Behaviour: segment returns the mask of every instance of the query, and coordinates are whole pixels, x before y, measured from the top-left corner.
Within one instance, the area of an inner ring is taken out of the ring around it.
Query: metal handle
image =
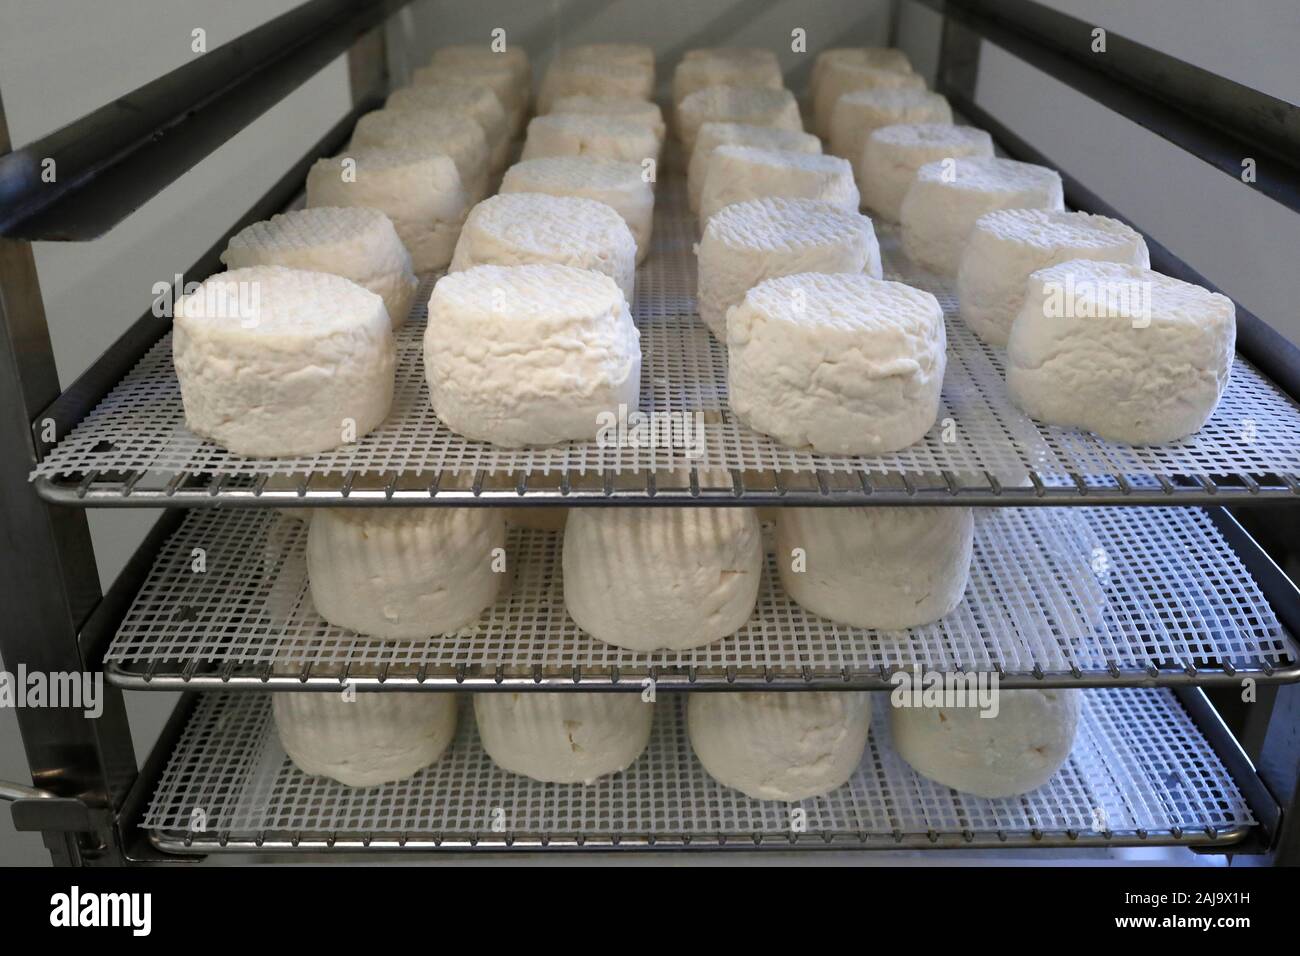
[[[55,799],[56,795],[48,791],[31,786],[13,782],[0,780],[0,800],[15,801],[25,799]]]

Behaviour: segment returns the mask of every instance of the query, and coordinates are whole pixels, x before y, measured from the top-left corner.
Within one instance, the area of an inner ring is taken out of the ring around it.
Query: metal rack
[[[1300,594],[1223,506],[1300,504],[1300,358],[1265,322],[1238,308],[1240,356],[1219,412],[1195,439],[1162,448],[1127,448],[1029,421],[1005,396],[1000,350],[980,344],[957,318],[951,289],[907,263],[891,230],[879,229],[887,272],[936,293],[948,314],[950,361],[940,416],[956,424],[956,442],[937,430],[911,450],[882,458],[837,458],[784,449],[735,423],[726,405],[725,354],[694,316],[694,225],[671,178],[658,186],[654,253],[639,274],[635,316],[642,333],[644,408],[701,414],[704,449],[577,446],[509,453],[454,437],[433,418],[416,358],[424,327],[419,309],[402,333],[398,393],[390,422],[355,446],[309,460],[237,460],[184,430],[166,323],[147,313],[74,384],[59,388],[28,241],[97,238],[337,54],[347,49],[355,106],[230,232],[290,205],[312,160],[335,150],[388,83],[378,26],[404,3],[314,0],[41,141],[11,154],[0,110],[0,265],[0,450],[0,487],[19,506],[0,518],[5,537],[28,546],[0,556],[11,627],[0,639],[5,658],[43,671],[105,670],[105,716],[95,723],[56,710],[19,714],[36,788],[1,789],[22,829],[40,830],[58,863],[161,862],[174,854],[478,849],[999,847],[1164,844],[1300,859],[1294,733],[1255,733],[1248,757],[1200,688],[1257,684],[1276,725],[1300,719]],[[973,587],[961,610],[937,626],[907,633],[892,657],[880,635],[842,630],[798,611],[769,568],[759,615],[736,639],[687,655],[636,655],[595,644],[564,617],[554,539],[521,532],[515,542],[527,556],[514,594],[473,633],[407,646],[373,642],[325,625],[312,612],[300,560],[304,526],[267,506],[444,505],[465,506],[900,505],[1073,506],[1000,510],[982,521]],[[999,670],[1004,686],[1086,686],[1085,723],[1068,767],[1042,790],[1012,801],[976,801],[918,779],[889,748],[881,712],[859,774],[839,793],[806,804],[808,831],[791,833],[789,806],[749,801],[713,783],[692,759],[680,719],[681,695],[663,698],[651,751],[630,771],[587,790],[550,787],[499,772],[475,744],[469,718],[445,760],[406,783],[357,792],[297,773],[277,747],[266,695],[246,690],[417,689],[638,689],[647,677],[662,689],[885,688],[892,670],[915,662],[932,669]],[[1296,153],[1257,96],[1198,124],[1144,62],[1186,78],[1185,66],[1122,41],[1106,64],[1081,64],[1066,52],[1079,22],[1019,0],[1009,21],[982,0],[923,1],[944,16],[939,90],[1018,158],[1042,158],[973,98],[978,41],[998,42],[1129,116],[1141,110],[1162,135],[1205,158],[1246,138],[1279,157]],[[99,593],[83,508],[185,506],[168,512],[106,595]],[[120,689],[190,690],[153,753],[137,773]],[[1292,166],[1280,160],[1261,176],[1260,190],[1297,210]],[[222,557],[207,580],[186,578],[177,563],[194,541]],[[1163,247],[1150,242],[1156,269],[1209,285]],[[1062,170],[1073,207],[1116,214]],[[57,158],[61,182],[48,191],[33,172],[42,156]],[[218,270],[224,236],[186,274],[197,279]],[[483,828],[490,801],[510,806],[505,834]],[[1090,560],[1099,547],[1116,573],[1098,575]],[[1154,93],[1132,88],[1131,67]]]

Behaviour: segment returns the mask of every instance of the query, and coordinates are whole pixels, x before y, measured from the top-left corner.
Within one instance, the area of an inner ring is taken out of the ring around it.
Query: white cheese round
[[[815,103],[826,72],[832,65],[841,63],[878,68],[907,74],[915,72],[905,51],[893,48],[867,47],[850,47],[848,48],[832,48],[820,51],[814,61],[809,81],[809,94],[811,101]]]
[[[751,87],[779,90],[783,87],[783,76],[778,60],[770,50],[753,50],[730,48],[689,50],[674,70],[671,93],[673,104],[679,106],[686,97],[705,88],[720,86]]]
[[[875,128],[867,138],[863,149],[858,181],[864,207],[876,216],[897,224],[900,218],[903,199],[920,166],[945,158],[993,156],[993,143],[988,133],[977,128],[946,123],[905,123]]]
[[[822,152],[821,141],[814,135],[800,131],[735,123],[706,122],[698,129],[695,146],[690,155],[687,173],[688,198],[691,212],[699,214],[708,161],[715,149],[723,145],[741,145],[773,150],[818,154]]]
[[[777,128],[803,132],[798,105],[793,95],[787,90],[740,86],[711,86],[697,91],[685,97],[678,105],[679,132],[685,156],[689,157],[694,148],[699,128],[706,122],[725,122]]]
[[[468,64],[473,65],[492,64],[503,62],[510,67],[518,84],[527,89],[531,81],[532,71],[527,51],[522,47],[512,43],[507,45],[505,49],[498,49],[490,43],[481,42],[446,45],[435,50],[430,60],[430,64]]]
[[[748,290],[769,278],[800,273],[856,273],[882,278],[880,250],[870,218],[817,200],[777,197],[768,197],[725,206],[710,218],[698,248],[698,305],[700,317],[717,337],[725,342],[727,310],[740,302]]]
[[[567,114],[593,116],[612,116],[620,120],[637,122],[652,130],[661,148],[665,137],[665,125],[661,109],[656,103],[647,100],[603,95],[573,95],[559,98],[552,104],[551,115]]]
[[[463,185],[474,203],[487,195],[489,172],[489,151],[482,127],[475,120],[446,109],[418,109],[402,110],[382,109],[365,114],[359,119],[353,133],[352,144],[357,147],[399,147],[407,144],[423,146],[433,153],[441,153],[450,157],[455,163]]]
[[[967,239],[980,216],[998,209],[1025,208],[1060,210],[1064,209],[1062,181],[1058,173],[1045,167],[996,157],[964,157],[938,160],[921,166],[906,193],[900,211],[904,249],[916,263],[942,276],[955,277]]]
[[[327,622],[367,636],[399,640],[429,638],[448,634],[474,622],[499,595],[507,574],[494,571],[505,545],[505,521],[495,508],[346,508],[318,510],[310,524],[306,554],[310,590],[316,610]]]
[[[291,211],[248,226],[232,237],[220,259],[230,270],[260,265],[273,265],[331,273],[347,278],[381,297],[394,328],[404,324],[418,285],[410,257],[389,219],[380,210],[358,207],[319,207]]]
[[[901,449],[921,439],[935,423],[946,362],[946,337],[942,311],[934,295],[898,282],[883,281],[862,274],[803,274],[770,279],[749,290],[742,302],[729,311],[727,321],[729,405],[743,423],[788,446],[830,454],[879,454]]]
[[[552,61],[545,72],[538,95],[538,113],[545,114],[551,112],[554,103],[564,97],[578,95],[607,95],[649,100],[653,98],[655,77],[653,66],[647,68],[642,64],[590,57],[561,56]]]
[[[1138,266],[1089,260],[1073,260],[1033,273],[1028,280],[1024,304],[1012,326],[1008,344],[1007,383],[1011,399],[1031,417],[1050,424],[1085,429],[1105,439],[1139,445],[1177,441],[1198,431],[1212,414],[1228,382],[1235,348],[1235,307],[1228,297]]]
[[[549,157],[514,164],[506,172],[499,191],[503,194],[521,192],[588,198],[607,204],[620,215],[631,231],[637,246],[637,263],[643,262],[648,254],[652,235],[654,200],[653,189],[640,164],[587,157]]]
[[[817,154],[763,149],[745,146],[726,145],[715,148],[708,160],[700,207],[700,224],[702,229],[714,213],[730,204],[758,198],[777,196],[819,200],[853,212],[858,210],[860,199],[850,164],[842,158]]]
[[[652,129],[636,120],[600,115],[553,113],[530,120],[521,159],[526,160],[556,156],[588,156],[644,164],[648,161],[658,162],[660,142]]]
[[[825,139],[831,138],[833,113],[838,100],[845,94],[863,90],[890,88],[924,90],[926,85],[924,79],[917,74],[853,62],[833,61],[826,65],[820,75],[813,107],[815,131]]]
[[[470,197],[463,186],[453,159],[446,155],[429,153],[426,147],[410,146],[360,147],[340,156],[318,160],[307,173],[306,206],[352,206],[377,208],[388,216],[411,256],[416,272],[427,272],[447,266],[470,206]]]
[[[857,507],[853,508],[780,508],[776,517],[775,552],[782,583],[790,597],[808,611],[845,625],[870,629],[895,630],[928,624],[951,612],[962,600],[969,576],[975,520],[971,509],[952,507]]]
[[[604,643],[640,651],[699,648],[736,632],[753,614],[761,576],[763,550],[758,519],[752,508],[578,508],[569,515],[563,547],[564,600],[570,616],[586,632]]]
[[[504,168],[508,158],[512,133],[508,116],[500,100],[490,88],[484,86],[448,83],[402,87],[392,92],[384,105],[388,110],[447,110],[474,120],[482,127],[488,145],[491,168],[497,170]]]
[[[486,692],[474,694],[474,706],[481,745],[494,762],[505,770],[544,782],[593,784],[600,777],[621,772],[636,761],[649,742],[655,705],[643,701],[638,693],[527,692],[523,693]]]
[[[434,410],[445,425],[463,436],[508,447],[551,444],[571,439],[594,439],[605,413],[617,414],[620,404],[634,410],[638,404],[641,358],[638,334],[619,286],[605,274],[548,263],[513,266],[483,265],[445,276],[434,286],[424,347],[425,369]]]
[[[485,264],[508,266],[542,262],[552,262],[600,272],[615,280],[628,303],[633,302],[637,248],[635,240],[622,218],[608,205],[591,199],[552,196],[541,193],[512,193],[493,196],[473,208],[463,230],[449,269],[454,272]]]
[[[869,135],[878,128],[895,124],[926,123],[952,123],[952,113],[948,101],[941,95],[922,89],[904,89],[884,88],[862,90],[845,94],[837,101],[832,113],[829,152],[850,160],[861,190],[865,181],[864,148]]]
[[[1033,209],[1007,209],[991,212],[978,219],[968,239],[959,267],[957,288],[962,318],[983,341],[1005,347],[1014,319],[1023,306],[1028,279],[1032,272],[1077,258],[1121,262],[1147,269],[1150,263],[1148,250],[1141,234],[1115,219],[1079,212]]]
[[[689,738],[696,756],[713,779],[754,799],[794,802],[829,793],[845,784],[857,769],[867,743],[871,713],[871,694],[855,692],[711,692],[689,694],[687,717]]]
[[[453,740],[457,721],[457,695],[440,693],[406,693],[385,691],[357,693],[349,700],[340,694],[321,692],[272,693],[272,710],[281,746],[299,770],[310,776],[325,776],[351,787],[364,788],[406,779],[438,760]]]
[[[997,716],[985,717],[979,707],[893,707],[890,714],[894,748],[917,773],[940,784],[975,796],[992,799],[1021,795],[1044,785],[1068,759],[1078,724],[1082,696],[1078,689],[1034,689],[1001,691],[997,694]]]
[[[466,61],[458,63],[434,62],[415,70],[412,79],[412,85],[421,86],[448,85],[479,86],[491,89],[501,103],[506,115],[508,128],[512,136],[521,129],[527,110],[529,90],[527,86],[519,82],[516,67],[503,61]]]
[[[381,297],[349,280],[332,274],[273,266],[255,266],[217,274],[175,304],[173,352],[188,428],[238,455],[262,457],[300,456],[330,450],[359,439],[381,424],[389,412],[394,387],[395,349],[390,320]]]

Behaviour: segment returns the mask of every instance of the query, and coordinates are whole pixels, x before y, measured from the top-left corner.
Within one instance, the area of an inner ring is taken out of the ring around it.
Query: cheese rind
[[[386,100],[385,108],[389,110],[447,110],[472,119],[482,127],[488,145],[491,168],[497,170],[504,168],[508,159],[511,139],[510,122],[502,102],[491,89],[485,86],[450,83],[439,83],[424,85],[403,87],[393,91]]]
[[[415,70],[412,79],[412,86],[454,86],[485,87],[491,90],[500,102],[506,115],[507,127],[512,136],[521,128],[527,111],[528,87],[519,83],[517,71],[513,66],[502,61],[481,61],[456,63],[434,62]]]
[[[892,736],[895,749],[917,773],[952,789],[989,799],[1015,796],[1033,791],[1048,782],[1069,757],[1079,720],[1081,693],[1078,689],[1003,690],[997,694],[997,715],[984,717],[979,707],[895,707],[891,709]]]
[[[1235,349],[1235,307],[1228,297],[1138,266],[1089,260],[1072,260],[1035,272],[1028,279],[1024,304],[1012,325],[1007,352],[1007,385],[1011,399],[1032,418],[1051,424],[1088,430],[1104,439],[1138,445],[1173,442],[1194,434],[1209,420],[1229,380]]]
[[[494,762],[505,770],[544,782],[593,784],[598,778],[624,770],[639,758],[649,741],[655,707],[634,693],[508,693],[494,692],[474,694],[474,706],[481,745]]]
[[[688,51],[675,67],[672,83],[672,102],[677,108],[687,96],[707,88],[719,86],[753,87],[775,90],[784,88],[782,73],[777,57],[769,50],[750,50],[734,48],[714,48]]]
[[[469,195],[463,187],[454,161],[447,155],[429,153],[426,147],[408,145],[399,147],[360,147],[341,156],[318,160],[307,173],[306,206],[359,206],[379,209],[389,217],[412,258],[414,268],[418,273],[444,268],[448,264],[470,205]]]
[[[216,274],[175,305],[173,356],[188,428],[240,456],[279,457],[316,454],[359,439],[379,425],[389,412],[394,388],[395,350],[390,320],[381,298],[349,280],[332,274],[273,266],[255,266]]]
[[[452,508],[362,509],[318,509],[309,527],[306,557],[310,590],[316,611],[329,623],[372,637],[400,640],[430,638],[450,633],[474,622],[499,595],[506,573],[494,571],[494,562],[505,548],[505,525],[495,509]]]
[[[541,193],[558,196],[575,196],[603,202],[615,210],[629,227],[637,244],[637,263],[643,262],[648,254],[652,236],[654,193],[639,164],[587,157],[549,157],[514,164],[505,172],[500,189],[501,194],[520,192]]]
[[[987,132],[972,127],[941,123],[904,123],[885,126],[872,130],[864,144],[858,181],[864,207],[876,216],[895,223],[899,221],[903,199],[918,169],[925,164],[947,158],[993,156],[993,141]]]
[[[290,211],[248,226],[232,237],[220,259],[229,269],[240,269],[264,264],[331,273],[351,280],[382,298],[394,329],[405,322],[418,285],[409,256],[390,220],[380,210],[357,207],[320,207]]]
[[[837,64],[848,64],[871,67],[908,74],[915,72],[905,51],[894,48],[868,47],[851,47],[849,48],[832,48],[820,51],[814,61],[809,82],[809,93],[811,101],[815,103],[827,70]]]
[[[552,262],[603,273],[617,282],[627,302],[633,302],[637,248],[635,240],[622,218],[609,205],[589,199],[552,196],[540,193],[512,193],[495,196],[475,206],[465,224],[449,269],[454,272],[485,264],[510,266],[542,262]]]
[[[1061,176],[1055,171],[1045,167],[996,157],[963,157],[927,163],[919,168],[904,198],[900,211],[904,249],[916,263],[943,276],[955,278],[968,237],[980,216],[998,209],[1025,208],[1060,210],[1064,208]]]
[[[850,627],[890,630],[922,626],[949,614],[961,601],[968,581],[973,548],[974,518],[972,509],[951,507],[865,508],[782,508],[776,518],[775,551],[782,584],[791,598],[808,611]]]
[[[946,337],[942,311],[934,295],[906,285],[860,275],[807,273],[770,279],[749,290],[742,302],[727,313],[729,402],[740,421],[786,445],[828,454],[880,454],[901,449],[923,438],[936,420],[946,360]]]
[[[604,643],[635,650],[682,649],[706,646],[737,631],[753,613],[761,576],[763,553],[759,522],[752,508],[617,508],[613,509],[574,509],[567,522],[563,549],[564,600],[570,616],[585,631]]]
[[[723,145],[749,146],[773,150],[818,154],[822,152],[821,141],[814,135],[800,131],[779,128],[710,121],[701,125],[697,133],[695,146],[690,155],[687,173],[688,198],[691,212],[699,214],[708,161],[715,149]]]
[[[868,738],[871,714],[871,694],[840,692],[749,692],[741,693],[690,693],[687,714],[688,731],[693,750],[708,773],[719,782],[757,800],[799,801],[829,793],[847,783],[860,763]]]
[[[880,249],[869,218],[817,200],[770,197],[728,205],[711,217],[698,246],[698,313],[714,335],[725,342],[727,311],[742,300],[748,290],[766,279],[799,273],[856,273],[882,278]]]
[[[421,145],[431,152],[445,154],[453,160],[471,201],[477,202],[487,194],[490,166],[488,144],[482,128],[475,120],[446,109],[419,109],[399,110],[381,109],[363,115],[358,121],[353,133],[352,144],[357,147],[400,147],[406,145]]]
[[[728,145],[716,148],[708,160],[700,207],[700,224],[702,229],[714,213],[730,204],[764,197],[813,198],[856,213],[860,200],[850,164],[839,157]]]
[[[689,157],[694,148],[699,128],[706,122],[726,122],[778,128],[802,132],[803,128],[797,102],[789,90],[747,86],[711,86],[695,91],[680,101],[677,108],[678,130],[685,156]]]
[[[656,103],[641,99],[602,95],[572,95],[557,99],[552,105],[550,115],[561,115],[566,114],[592,116],[610,116],[644,125],[652,131],[661,147],[665,137],[666,129],[661,109]]]
[[[832,113],[829,151],[850,161],[861,191],[866,179],[864,153],[866,142],[871,133],[884,126],[908,123],[952,123],[952,111],[946,97],[923,89],[898,89],[887,88],[864,90],[848,93],[838,99]]]
[[[457,720],[457,694],[385,692],[358,693],[350,700],[337,693],[272,693],[273,716],[282,747],[299,770],[310,776],[326,776],[350,787],[363,788],[404,780],[438,760],[454,738]]]
[[[446,275],[435,286],[429,304],[429,321],[424,344],[425,370],[434,410],[445,425],[462,436],[507,447],[554,444],[569,439],[595,439],[604,413],[617,414],[620,405],[637,408],[641,361],[639,336],[619,286],[605,274],[551,263],[513,266],[483,265]]]
[[[644,164],[648,161],[658,162],[660,141],[651,128],[635,120],[603,115],[553,113],[530,120],[521,161],[556,156],[585,156]]]
[[[1007,209],[989,213],[977,220],[963,253],[956,283],[962,318],[983,341],[1005,347],[1014,319],[1023,306],[1029,276],[1040,269],[1078,258],[1118,262],[1146,268],[1151,264],[1146,244],[1139,233],[1115,219],[1079,212],[1031,209]]]
[[[648,100],[653,98],[655,78],[653,64],[648,68],[642,63],[619,61],[601,57],[561,56],[552,61],[545,72],[538,96],[538,112],[542,114],[550,113],[555,102],[564,97],[578,95],[606,95]]]
[[[831,138],[833,112],[840,98],[846,94],[863,90],[882,89],[902,89],[925,90],[925,80],[920,75],[869,65],[842,61],[829,63],[822,71],[813,103],[814,130],[825,139]]]

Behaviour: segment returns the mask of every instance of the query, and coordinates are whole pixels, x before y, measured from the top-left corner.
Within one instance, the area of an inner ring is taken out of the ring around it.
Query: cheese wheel
[[[476,621],[501,591],[505,573],[494,573],[494,561],[505,547],[504,518],[491,508],[346,508],[318,510],[310,524],[306,554],[310,590],[317,612],[330,623],[369,636],[388,639],[422,639],[451,633]]]
[[[453,694],[384,692],[357,693],[351,699],[335,693],[301,692],[272,694],[272,711],[281,746],[297,768],[307,775],[328,777],[350,787],[363,788],[405,780],[438,760],[454,738],[457,720],[457,696]]]
[[[915,72],[905,51],[893,48],[869,47],[852,47],[848,48],[831,48],[819,52],[814,61],[809,82],[809,97],[815,103],[826,71],[834,64],[848,64],[871,67],[908,74]]]
[[[307,173],[306,206],[359,206],[379,209],[389,217],[410,254],[417,273],[444,268],[448,264],[470,205],[469,195],[463,187],[454,161],[446,155],[432,154],[424,147],[410,145],[397,147],[363,147],[350,151],[347,155],[318,160]]]
[[[415,70],[412,77],[412,86],[453,86],[486,87],[492,91],[503,107],[510,135],[516,133],[522,126],[527,109],[528,97],[528,88],[519,82],[517,69],[504,61],[466,61],[458,63],[434,62]]]
[[[527,50],[515,44],[508,44],[504,49],[498,49],[493,43],[487,42],[446,45],[435,50],[430,60],[430,64],[468,64],[472,66],[488,64],[503,63],[509,66],[519,85],[527,89],[531,81],[532,70]]]
[[[505,172],[500,193],[526,192],[586,198],[606,203],[620,215],[631,231],[636,242],[638,264],[644,261],[649,252],[653,224],[654,192],[640,164],[587,157],[548,157],[515,164]]]
[[[553,113],[530,120],[521,160],[526,160],[555,156],[587,156],[645,164],[648,160],[657,164],[659,153],[659,140],[652,129],[637,121],[609,116]]]
[[[503,169],[508,160],[511,135],[510,122],[503,105],[494,92],[486,86],[449,83],[439,83],[398,88],[386,100],[385,108],[391,110],[447,110],[474,120],[483,128],[489,151],[489,160],[492,170]]]
[[[697,133],[695,146],[690,155],[687,174],[688,198],[691,212],[699,214],[708,161],[715,149],[723,145],[749,146],[772,150],[817,154],[822,152],[821,141],[814,135],[800,131],[781,128],[709,121],[701,125]]]
[[[696,756],[713,779],[754,799],[794,802],[830,793],[845,784],[857,769],[867,742],[871,715],[871,694],[847,692],[769,692],[713,693],[689,694],[687,717],[689,737]]]
[[[942,276],[955,277],[965,245],[976,221],[985,213],[1008,208],[1063,209],[1063,187],[1059,173],[1046,167],[995,157],[966,157],[928,163],[920,167],[904,198],[900,212],[904,250],[916,263]]]
[[[815,199],[856,213],[860,199],[849,162],[839,157],[741,146],[720,146],[714,150],[708,161],[700,209],[700,224],[702,229],[714,213],[730,204],[765,197],[780,197]]]
[[[357,207],[318,207],[274,215],[270,220],[251,224],[232,237],[220,259],[231,270],[267,264],[331,273],[350,280],[381,297],[394,328],[404,324],[418,285],[409,256],[390,220],[380,210]]]
[[[776,518],[775,549],[781,581],[790,597],[806,610],[841,624],[870,629],[893,630],[927,625],[951,612],[961,602],[968,582],[973,547],[974,519],[972,509],[952,507],[860,508],[782,508]]]
[[[997,715],[987,716],[976,706],[948,707],[891,707],[891,729],[895,749],[917,773],[952,789],[990,799],[1012,797],[1035,790],[1048,782],[1068,759],[1078,725],[1082,693],[1076,689],[1001,690],[996,697]]]
[[[429,321],[424,344],[425,370],[434,410],[445,425],[461,435],[507,447],[551,444],[570,439],[595,439],[604,413],[618,414],[619,406],[637,408],[641,361],[639,336],[619,286],[605,274],[548,263],[513,266],[484,265],[446,275],[435,285],[429,305]]]
[[[687,96],[704,89],[717,86],[755,87],[777,90],[783,89],[782,70],[776,57],[771,51],[730,48],[689,50],[675,68],[672,83],[672,99],[674,106],[679,106]]]
[[[698,306],[700,317],[719,340],[726,340],[726,313],[743,299],[748,290],[768,278],[805,272],[865,274],[882,279],[881,255],[871,222],[866,216],[814,200],[771,197],[728,205],[711,217],[698,248]]]
[[[597,95],[573,95],[559,98],[552,104],[551,115],[568,114],[590,116],[611,116],[623,121],[631,121],[645,126],[652,131],[661,148],[665,137],[665,126],[661,108],[655,103],[647,100],[624,97]]]
[[[609,205],[589,199],[552,196],[540,193],[512,193],[495,196],[475,206],[466,222],[449,269],[454,272],[485,264],[507,265],[552,262],[603,273],[616,281],[628,303],[633,301],[637,249],[634,237],[620,216]]]
[[[381,297],[338,275],[275,266],[233,269],[213,276],[175,304],[173,356],[188,428],[237,455],[267,457],[307,455],[330,450],[359,439],[382,423],[389,411],[394,388],[395,350],[390,320]]]
[[[538,113],[550,113],[554,103],[564,97],[576,95],[607,95],[649,100],[654,94],[654,69],[640,64],[598,58],[561,56],[552,61],[544,75],[538,97]]]
[[[923,438],[936,420],[946,360],[946,341],[942,310],[933,295],[901,283],[885,281],[863,275],[806,273],[766,280],[750,290],[740,304],[729,310],[727,321],[729,404],[741,422],[786,445],[829,454],[880,454],[901,449]]]
[[[1115,219],[1078,212],[1032,209],[995,210],[977,220],[965,247],[958,273],[958,296],[963,320],[984,342],[1005,347],[1013,321],[1023,306],[1029,275],[1041,269],[1077,258],[1125,263],[1147,269],[1150,263],[1148,250],[1141,234]]]
[[[575,509],[568,519],[563,546],[564,600],[570,616],[585,631],[604,643],[636,650],[699,648],[736,632],[753,614],[761,576],[763,553],[759,521],[751,508],[647,508]]]
[[[637,693],[512,693],[490,692],[474,694],[474,706],[481,745],[494,762],[505,770],[547,783],[594,783],[598,778],[623,771],[638,759],[649,742],[655,705],[643,701]]]
[[[947,158],[993,156],[993,143],[988,133],[973,127],[941,123],[905,123],[885,126],[870,131],[864,146],[858,180],[863,206],[875,216],[894,223],[899,222],[903,199],[920,166]]]
[[[1228,297],[1138,266],[1090,260],[1072,260],[1031,274],[1023,307],[1013,323],[1008,344],[1007,383],[1011,399],[1031,417],[1050,424],[1084,429],[1106,439],[1138,445],[1177,441],[1197,432],[1213,413],[1229,379],[1235,348],[1235,307]]]
[[[824,138],[829,139],[832,133],[832,120],[834,109],[840,98],[846,94],[863,90],[888,88],[925,90],[925,81],[920,75],[867,65],[844,62],[832,62],[825,67],[820,77],[816,97],[813,102],[813,115],[815,131]]]
[[[365,114],[358,121],[353,133],[352,144],[357,147],[399,147],[407,144],[423,146],[433,153],[445,154],[453,160],[471,201],[477,202],[487,195],[489,175],[489,153],[486,138],[480,125],[472,119],[446,109],[421,109],[399,110],[382,109]]]
[[[865,180],[864,149],[868,137],[875,130],[883,126],[906,123],[952,123],[952,111],[946,98],[923,89],[869,89],[841,95],[833,110],[829,152],[848,159],[853,166],[860,187]]]
[[[685,156],[689,157],[694,147],[699,128],[706,122],[729,122],[757,126],[764,126],[803,132],[797,101],[788,90],[739,86],[711,86],[692,93],[679,102],[677,109],[680,136]]]

